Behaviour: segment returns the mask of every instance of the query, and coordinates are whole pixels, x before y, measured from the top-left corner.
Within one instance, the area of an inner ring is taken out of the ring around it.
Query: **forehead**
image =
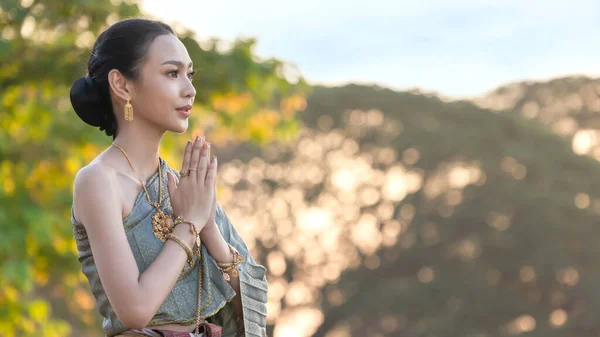
[[[155,38],[148,48],[147,60],[149,65],[160,66],[163,62],[172,60],[176,61],[180,61],[187,65],[191,62],[191,60],[185,47],[181,41],[175,36],[171,34],[166,35],[162,35]]]

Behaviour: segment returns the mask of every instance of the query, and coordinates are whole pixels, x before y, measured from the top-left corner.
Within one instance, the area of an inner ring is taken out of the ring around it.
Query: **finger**
[[[186,144],[185,150],[184,151],[184,155],[181,169],[186,171],[189,169],[191,160],[192,151],[192,147],[193,143],[190,141],[189,140]]]
[[[167,172],[168,183],[167,184],[168,192],[171,198],[172,198],[175,192],[177,187],[176,184],[176,178],[171,172]]]
[[[203,144],[202,138],[198,136],[193,143],[191,156],[189,169],[197,169],[198,165],[200,161],[200,154],[202,147],[202,142]],[[190,176],[196,177],[196,172],[190,172]]]
[[[215,176],[213,180],[214,181],[214,185],[215,197],[216,195],[216,184],[217,178],[216,180],[217,170],[217,158],[215,154],[212,159],[211,165],[213,165],[215,166],[214,170]]]
[[[212,160],[206,176],[205,186],[210,187],[212,187],[214,192],[216,193],[216,180],[217,164],[217,160],[216,156],[213,156],[213,160]]]
[[[216,183],[217,165],[216,156],[217,155],[213,156],[211,165],[214,165],[215,167],[214,171],[215,173],[214,184],[213,183],[214,187],[215,194],[216,196]]]
[[[207,171],[209,167],[209,157],[208,153],[210,152],[210,144],[209,142],[205,142],[198,167],[197,175],[198,175],[199,182],[205,183]]]
[[[208,146],[207,159],[207,170],[206,174],[207,174],[211,164],[212,152],[212,147],[210,142],[207,142]],[[206,180],[206,175],[205,176],[205,182]]]

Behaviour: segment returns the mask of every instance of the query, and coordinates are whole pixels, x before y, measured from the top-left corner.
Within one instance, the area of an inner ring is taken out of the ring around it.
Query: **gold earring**
[[[130,99],[128,96],[127,101],[127,102],[124,108],[125,118],[125,120],[130,121],[134,120],[133,119],[133,108],[131,104],[130,103]]]

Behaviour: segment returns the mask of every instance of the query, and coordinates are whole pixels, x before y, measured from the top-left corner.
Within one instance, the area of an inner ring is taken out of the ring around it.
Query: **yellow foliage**
[[[35,332],[35,324],[31,319],[27,317],[23,317],[22,321],[21,322],[21,327],[23,330],[24,331],[28,333],[32,333]]]
[[[14,302],[18,300],[19,294],[17,290],[13,287],[6,285],[5,284],[3,289],[6,299],[10,302]]]
[[[289,97],[285,98],[280,101],[280,108],[283,115],[287,118],[292,118],[297,111],[301,111],[305,109],[307,104],[305,96],[300,94],[296,94]]]
[[[2,187],[5,194],[9,196],[12,195],[15,189],[15,185],[13,179],[10,177],[2,177]]]
[[[78,157],[71,157],[64,161],[64,166],[70,175],[74,175],[81,167],[81,163]]]
[[[215,110],[225,112],[232,115],[236,114],[241,111],[246,107],[252,102],[252,98],[250,93],[245,93],[239,94],[231,92],[226,94],[219,94],[212,98],[211,103],[212,106]]]
[[[17,121],[11,120],[13,121],[8,121],[7,129],[8,133],[13,140],[17,140],[19,142],[23,139],[22,135],[24,134],[22,124]]]
[[[2,331],[3,335],[1,336],[6,337],[13,337],[15,336],[14,332],[14,328],[11,324],[4,322],[0,322],[0,331]]]
[[[217,144],[220,145],[224,145],[230,140],[233,138],[232,132],[233,131],[228,128],[221,126],[221,127],[214,129],[207,134],[207,139],[209,139],[211,143]]]
[[[20,95],[20,88],[16,86],[12,87],[10,87],[4,91],[2,99],[2,104],[6,107],[10,107],[16,104],[18,99]]]
[[[58,190],[62,190],[70,187],[72,183],[71,176],[65,175],[63,170],[61,168],[61,163],[53,162],[46,160],[41,160],[25,180],[25,186],[29,193],[31,198],[42,204],[50,201]]]
[[[94,299],[90,296],[88,292],[87,292],[81,288],[78,288],[75,293],[74,297],[76,302],[79,306],[81,308],[86,310],[90,310],[94,308],[95,304],[95,303]]]
[[[35,281],[37,285],[42,287],[46,285],[48,282],[49,278],[49,274],[47,271],[38,269],[35,269],[34,271],[34,275]]]
[[[86,163],[88,163],[92,160],[101,152],[99,147],[94,144],[90,143],[87,143],[82,146],[80,152],[84,159]]]
[[[32,302],[29,308],[29,315],[35,320],[39,322],[42,322],[47,320],[49,312],[48,304],[45,301],[41,300],[37,300],[33,302]]]
[[[67,322],[53,322],[49,324],[44,332],[44,337],[57,337],[70,336],[71,334],[71,329]]]
[[[173,149],[175,150],[171,151],[162,151],[161,150],[160,155],[169,165],[169,166],[176,170],[180,170],[183,157],[182,154],[183,154],[184,146],[180,146],[180,150]]]
[[[12,162],[5,160],[0,162],[0,175],[2,176],[6,176],[11,174],[11,166],[13,165]]]
[[[53,245],[54,248],[59,254],[64,255],[69,249],[69,245],[66,239],[60,236],[54,236]]]
[[[248,132],[250,136],[255,139],[262,140],[269,139],[273,137],[273,132],[275,127],[280,120],[280,115],[275,111],[267,109],[262,109],[257,113],[250,118],[248,122]]]
[[[64,275],[63,280],[64,280],[64,284],[70,287],[75,287],[78,283],[78,278],[76,275],[70,274],[66,274],[68,275]]]

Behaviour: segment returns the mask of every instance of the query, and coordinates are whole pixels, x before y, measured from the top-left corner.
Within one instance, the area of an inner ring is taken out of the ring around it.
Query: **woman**
[[[265,336],[267,288],[266,269],[254,261],[243,241],[216,200],[215,186],[217,167],[216,157],[210,158],[210,143],[199,136],[186,144],[181,172],[171,169],[158,153],[160,141],[166,131],[181,133],[187,130],[190,111],[196,92],[192,84],[192,64],[186,49],[169,26],[161,22],[143,19],[129,19],[113,24],[97,38],[88,62],[88,74],[74,82],[70,95],[73,108],[83,121],[99,128],[112,137],[114,142],[76,175],[71,219],[83,272],[88,279],[100,313],[104,317],[103,326],[106,336],[220,336]]]

